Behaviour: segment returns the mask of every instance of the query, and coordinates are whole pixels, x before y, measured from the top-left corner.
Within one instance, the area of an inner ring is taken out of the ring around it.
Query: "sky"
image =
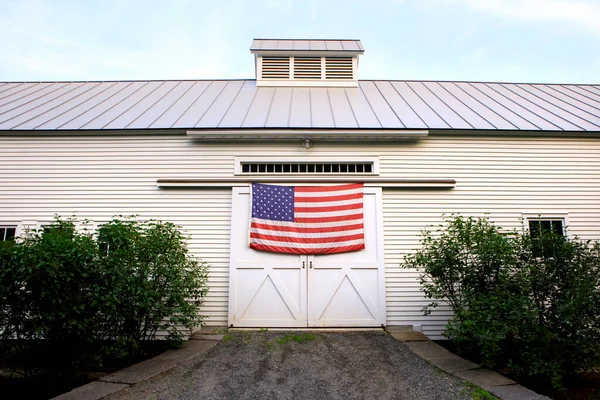
[[[359,79],[439,80],[548,83],[583,83],[600,84],[600,0],[226,0],[175,0],[165,1],[143,0],[0,0],[0,81],[71,81],[181,79],[254,79],[254,60],[248,49],[253,38],[360,39],[366,49],[359,66]]]

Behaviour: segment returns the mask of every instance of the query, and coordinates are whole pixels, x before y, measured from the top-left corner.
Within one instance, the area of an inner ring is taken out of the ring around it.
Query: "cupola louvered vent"
[[[352,57],[326,57],[325,61],[326,63],[326,79],[353,79],[353,62]]]
[[[330,40],[324,39],[255,39],[252,44],[251,51],[255,56],[256,68],[256,85],[275,87],[279,86],[326,87],[358,87],[358,57],[363,54],[364,48],[359,40],[339,39]]]
[[[289,79],[290,63],[289,57],[262,57],[262,77],[265,79]]]
[[[321,79],[321,57],[294,57],[294,79]]]

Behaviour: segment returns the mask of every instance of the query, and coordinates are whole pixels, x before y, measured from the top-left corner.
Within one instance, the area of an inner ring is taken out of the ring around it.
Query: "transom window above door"
[[[374,159],[346,160],[342,160],[338,161],[332,158],[324,159],[299,160],[289,159],[285,160],[279,159],[258,159],[242,157],[236,157],[235,174],[238,175],[342,175],[379,175],[378,160]]]

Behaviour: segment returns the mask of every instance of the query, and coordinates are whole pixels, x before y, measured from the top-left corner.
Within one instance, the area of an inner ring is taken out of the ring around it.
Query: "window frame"
[[[530,221],[555,221],[560,220],[562,224],[563,231],[563,235],[565,238],[569,238],[569,226],[568,213],[522,213],[523,228],[523,232],[530,233]]]
[[[0,221],[0,228],[15,228],[15,235],[13,240],[15,240],[20,236],[21,232],[21,224],[13,221]],[[0,243],[1,242],[7,241],[4,239],[6,233],[5,232],[0,239]]]

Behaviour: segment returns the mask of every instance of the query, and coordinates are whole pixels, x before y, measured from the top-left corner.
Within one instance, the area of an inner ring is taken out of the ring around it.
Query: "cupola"
[[[250,49],[255,56],[257,86],[302,86],[325,87],[358,87],[357,71],[358,67],[358,56],[365,52],[360,40],[288,39],[254,39]]]

